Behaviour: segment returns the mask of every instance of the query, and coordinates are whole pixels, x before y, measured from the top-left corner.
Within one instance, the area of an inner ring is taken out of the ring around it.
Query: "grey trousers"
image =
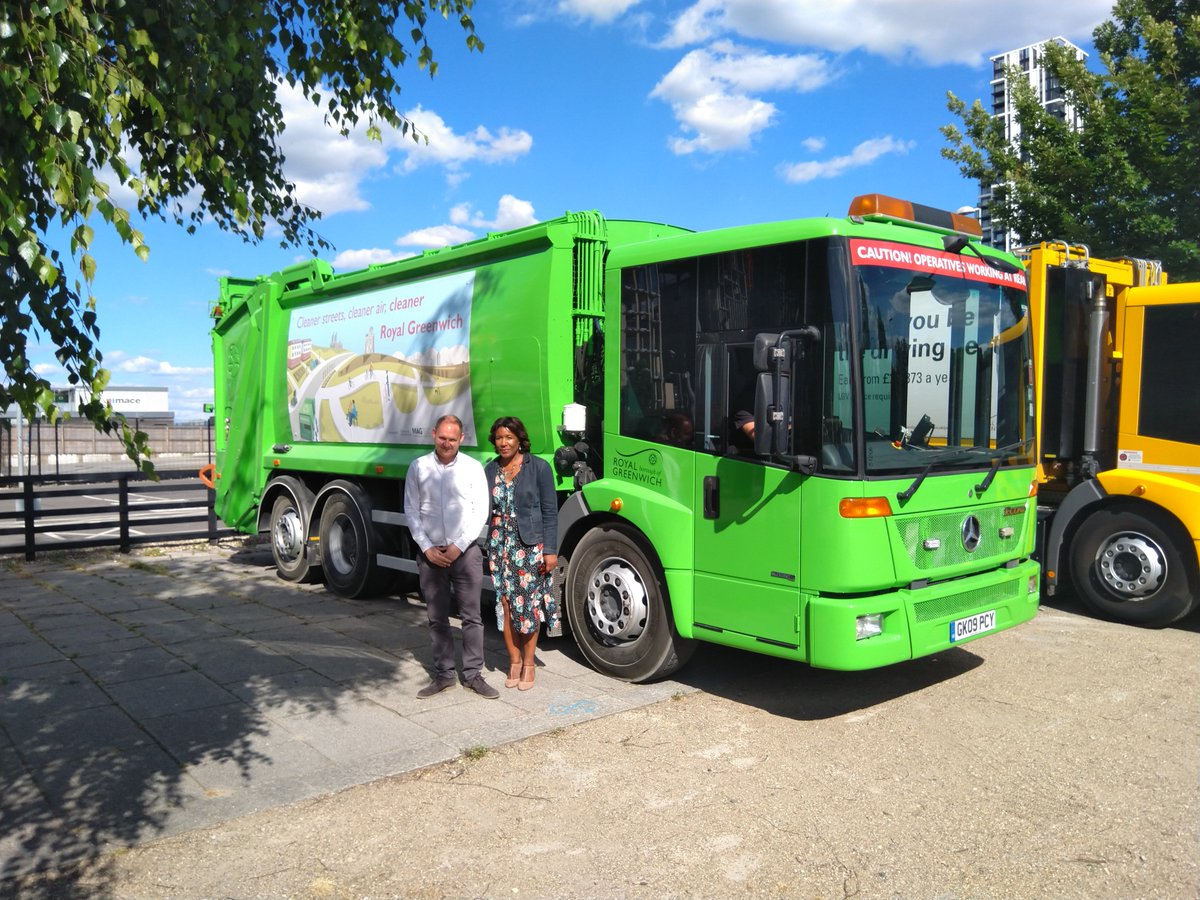
[[[476,545],[472,545],[447,568],[432,565],[421,555],[417,560],[420,590],[426,605],[434,659],[435,675],[438,679],[451,678],[455,675],[455,654],[453,634],[449,622],[449,613],[452,596],[457,600],[462,627],[463,650],[462,655],[463,681],[468,682],[481,672],[484,660],[484,632],[481,615],[481,591],[483,574],[481,549]]]

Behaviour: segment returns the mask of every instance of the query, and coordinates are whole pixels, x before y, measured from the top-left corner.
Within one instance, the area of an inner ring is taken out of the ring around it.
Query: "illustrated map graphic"
[[[293,310],[288,336],[287,385],[292,436],[295,441],[432,444],[433,425],[440,416],[453,413],[464,425],[464,445],[476,446],[470,379],[469,338],[474,272],[466,272],[378,289]]]

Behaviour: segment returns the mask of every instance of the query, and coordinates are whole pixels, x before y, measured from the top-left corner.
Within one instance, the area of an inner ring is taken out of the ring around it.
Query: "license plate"
[[[949,622],[949,639],[952,643],[973,637],[995,629],[996,625],[996,611],[992,610],[973,615],[965,618]]]

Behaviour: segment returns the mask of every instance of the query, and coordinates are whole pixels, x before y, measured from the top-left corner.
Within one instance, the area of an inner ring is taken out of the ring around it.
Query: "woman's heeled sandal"
[[[519,662],[515,664],[510,664],[509,674],[504,683],[505,688],[510,688],[517,687],[520,682],[520,675],[523,667]]]
[[[520,679],[517,686],[519,691],[529,691],[534,685],[536,666],[521,666]]]

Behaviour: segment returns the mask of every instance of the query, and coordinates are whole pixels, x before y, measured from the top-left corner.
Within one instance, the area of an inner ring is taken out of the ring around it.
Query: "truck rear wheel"
[[[275,499],[271,509],[270,530],[272,554],[279,576],[285,580],[296,583],[302,583],[315,580],[320,567],[311,566],[306,555],[306,540],[305,515],[298,502],[287,494],[280,494]]]
[[[350,494],[338,492],[329,496],[322,510],[319,527],[323,571],[327,587],[335,594],[351,599],[378,595],[395,581],[394,574],[375,565],[374,558],[377,551],[375,533],[370,520],[370,509],[365,509]]]
[[[1073,538],[1071,550],[1071,570],[1073,584],[1080,598],[1099,613],[1117,621],[1154,627],[1164,627],[1187,615],[1194,605],[1185,558],[1170,535],[1152,519],[1131,510],[1106,509],[1095,512],[1084,521]]]
[[[665,598],[665,589],[659,566],[649,558],[633,537],[621,528],[606,526],[589,531],[572,553],[568,573],[567,610],[571,631],[583,655],[598,670],[619,680],[642,682],[663,678],[677,670],[691,657],[695,644],[678,635]]]

